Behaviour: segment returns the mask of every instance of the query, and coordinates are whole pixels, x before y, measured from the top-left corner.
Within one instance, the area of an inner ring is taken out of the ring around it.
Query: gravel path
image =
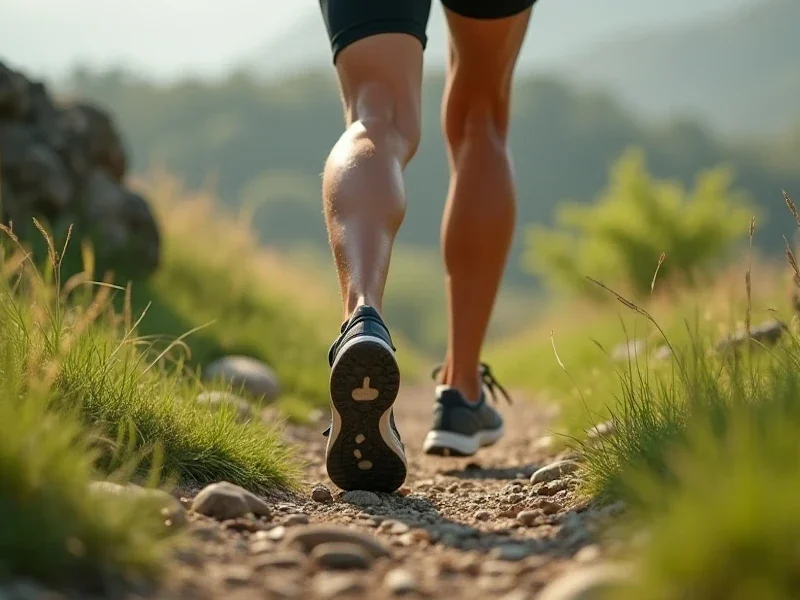
[[[409,453],[409,477],[399,493],[341,492],[330,483],[324,471],[325,422],[314,428],[289,428],[287,435],[308,462],[302,494],[267,499],[269,517],[219,520],[231,516],[219,513],[216,519],[189,512],[191,545],[180,554],[166,597],[243,599],[258,598],[295,599],[357,598],[374,600],[399,597],[524,600],[589,598],[573,590],[616,577],[619,572],[601,562],[606,551],[592,539],[602,521],[621,507],[594,507],[574,497],[577,481],[567,468],[537,475],[546,481],[533,484],[530,477],[539,469],[569,456],[555,456],[548,446],[548,428],[555,411],[514,393],[515,404],[501,407],[507,423],[507,436],[497,445],[469,458],[426,457],[419,449],[430,423],[433,396],[428,388],[403,389],[395,406],[397,421]],[[220,507],[213,508],[202,511],[213,514]],[[193,498],[182,499],[188,507]]]

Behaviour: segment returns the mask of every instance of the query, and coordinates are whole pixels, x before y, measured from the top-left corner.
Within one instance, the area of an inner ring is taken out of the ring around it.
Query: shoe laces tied
[[[479,368],[479,373],[481,382],[488,392],[494,402],[498,403],[498,395],[502,395],[508,404],[513,404],[512,399],[507,391],[497,380],[491,370],[490,366],[485,363],[480,363]],[[444,365],[437,365],[432,372],[432,378],[436,380]]]

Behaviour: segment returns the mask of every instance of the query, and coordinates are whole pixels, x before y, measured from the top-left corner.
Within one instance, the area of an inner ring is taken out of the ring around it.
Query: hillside
[[[249,207],[262,242],[279,246],[310,246],[327,253],[319,196],[319,174],[329,149],[341,131],[341,114],[336,87],[330,75],[311,74],[264,85],[239,74],[218,85],[189,81],[169,86],[159,86],[112,73],[105,75],[85,74],[73,83],[80,94],[112,106],[130,144],[136,170],[157,162],[184,177],[190,187],[212,182],[229,205]],[[521,78],[516,85],[511,142],[518,177],[520,230],[532,222],[550,223],[556,203],[565,199],[588,201],[605,185],[610,164],[630,145],[644,147],[654,176],[675,178],[688,185],[700,169],[727,162],[737,171],[737,184],[764,206],[768,215],[781,210],[780,190],[800,187],[799,157],[777,153],[774,147],[750,144],[734,147],[724,144],[699,123],[687,120],[657,127],[637,120],[609,96],[584,94],[553,78]],[[442,79],[433,75],[425,81],[423,97],[423,140],[417,157],[408,170],[409,209],[399,242],[435,250],[438,244],[439,226],[447,185],[447,167],[438,121]],[[788,233],[782,218],[763,222],[757,242],[771,243],[768,248],[779,253],[781,236]],[[509,282],[531,282],[518,263],[522,243],[518,238],[508,273]]]
[[[730,13],[727,18],[683,27],[662,28],[628,35],[609,43],[599,44],[567,63],[559,72],[573,82],[595,85],[609,90],[636,109],[652,116],[663,116],[678,113],[704,114],[707,123],[726,131],[750,133],[782,132],[790,123],[800,121],[800,104],[796,101],[800,93],[800,48],[796,36],[800,22],[800,4],[794,0],[768,0]]]

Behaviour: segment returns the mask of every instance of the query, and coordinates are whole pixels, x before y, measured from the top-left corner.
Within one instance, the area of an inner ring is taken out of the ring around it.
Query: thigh
[[[442,4],[449,10],[461,16],[477,19],[496,19],[510,17],[524,12],[532,7],[536,0],[442,0]]]
[[[527,0],[523,2],[498,2],[495,8],[513,4],[518,9],[524,4],[528,7],[505,17],[479,18],[467,16],[446,7],[446,14],[449,36],[448,79],[457,78],[462,85],[475,88],[491,95],[510,84],[514,67],[528,28],[533,2]],[[461,4],[474,4],[462,1]],[[456,0],[447,1],[458,4]]]
[[[320,5],[332,48],[333,61],[336,62],[339,54],[344,48],[360,40],[379,34],[389,33],[406,34],[419,40],[424,50],[427,42],[426,30],[432,0],[320,0]]]

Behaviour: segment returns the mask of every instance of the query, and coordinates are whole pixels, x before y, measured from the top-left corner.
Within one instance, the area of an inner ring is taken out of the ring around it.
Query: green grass
[[[34,392],[29,388],[11,347],[3,339],[0,343],[3,355],[0,361],[3,369],[0,396],[0,510],[3,516],[3,525],[0,529],[0,578],[26,576],[57,585],[98,586],[109,577],[148,577],[157,575],[171,535],[157,512],[137,498],[110,498],[106,495],[86,493],[91,478],[97,475],[93,462],[95,455],[89,447],[86,428],[81,426],[78,420],[62,413],[56,414],[47,407],[57,397],[54,391]]]
[[[498,340],[488,347],[487,356],[499,378],[508,386],[525,389],[533,398],[558,403],[562,415],[556,430],[575,435],[595,423],[609,418],[623,392],[623,382],[633,369],[671,377],[675,363],[654,358],[655,351],[665,343],[664,336],[646,317],[623,306],[609,293],[609,302],[604,304],[571,300],[554,303],[530,326],[517,335]],[[748,302],[744,281],[747,265],[740,261],[720,273],[713,285],[699,289],[660,289],[657,281],[654,296],[643,306],[657,322],[674,346],[689,349],[697,338],[712,345],[743,325]],[[753,324],[777,318],[787,321],[791,314],[785,271],[770,263],[757,260],[752,271],[751,319]],[[645,340],[646,350],[634,366],[627,360],[614,360],[611,356],[616,346],[637,339]]]
[[[643,550],[637,550],[635,558],[640,567],[637,586],[630,598],[693,598],[704,599],[795,598],[799,584],[800,547],[797,543],[800,527],[796,501],[800,490],[800,449],[797,433],[800,428],[800,347],[796,325],[787,339],[771,350],[755,347],[749,352],[721,357],[709,353],[704,343],[679,358],[674,378],[626,376],[622,400],[616,410],[617,434],[595,447],[585,447],[588,481],[585,491],[612,499],[624,499],[632,508],[628,524],[633,528],[646,528],[651,535]]]
[[[147,308],[147,317],[138,327],[140,335],[172,339],[185,335],[186,363],[195,370],[226,354],[244,354],[262,360],[276,372],[287,402],[302,403],[310,407],[327,403],[327,348],[333,334],[338,331],[337,298],[330,289],[307,277],[285,256],[260,248],[247,224],[219,212],[212,197],[202,193],[189,194],[173,180],[165,176],[153,178],[146,186],[146,193],[153,200],[163,231],[163,261],[156,275],[144,282],[133,282],[132,307],[138,313]]]
[[[572,302],[552,309],[532,331],[492,349],[497,371],[511,383],[560,401],[564,409],[560,430],[573,434],[601,419],[612,417],[617,433],[596,443],[573,442],[585,457],[583,494],[610,501],[623,500],[629,508],[621,524],[608,533],[626,531],[639,542],[622,554],[637,566],[633,589],[613,598],[667,600],[743,600],[753,598],[795,599],[800,585],[800,518],[796,507],[800,489],[800,322],[790,306],[789,279],[800,287],[800,273],[792,256],[789,269],[756,261],[751,271],[749,261],[721,273],[712,287],[690,290],[657,290],[647,303],[635,305],[607,290],[613,305],[582,305]],[[718,351],[717,343],[735,328],[775,317],[790,326],[776,346],[750,345],[735,353]],[[636,338],[648,339],[648,351],[634,360],[614,362],[607,355],[612,345]],[[653,349],[667,340],[675,352],[670,360],[656,361],[652,356]]]
[[[126,396],[132,407],[137,396],[118,384],[115,374],[121,368],[135,369],[131,358],[118,358],[119,367],[86,345],[94,326],[85,310],[69,309],[54,300],[54,289],[28,274],[13,278],[5,263],[0,282],[0,509],[4,518],[0,533],[0,578],[26,576],[63,586],[97,587],[114,579],[151,577],[158,574],[171,533],[149,501],[135,498],[110,498],[106,495],[88,493],[89,481],[112,473],[117,478],[135,466],[141,475],[158,474],[157,469],[147,469],[133,446],[114,447],[106,438],[116,424],[94,418],[82,407],[82,386],[76,386],[74,364],[98,381],[107,373],[102,397]],[[140,429],[136,447],[154,446],[163,440],[148,436],[153,432]],[[127,415],[133,424],[141,423],[140,415],[149,413],[145,405]],[[156,461],[144,461],[157,468]]]
[[[622,598],[741,600],[752,598],[796,599],[800,583],[800,554],[797,498],[800,493],[800,450],[797,433],[800,428],[800,346],[797,317],[783,316],[789,328],[775,347],[752,343],[736,352],[716,350],[716,339],[696,325],[687,324],[685,340],[672,344],[676,352],[667,369],[654,369],[645,361],[634,361],[617,375],[619,384],[610,409],[617,433],[597,444],[581,446],[586,460],[584,493],[611,500],[624,500],[631,509],[624,523],[634,531],[644,529],[649,533],[644,544],[628,554],[638,568],[634,589]],[[645,308],[629,306],[658,330],[658,322]],[[752,300],[746,284],[743,321],[751,320]],[[800,277],[793,257],[789,256],[798,285]]]
[[[50,262],[40,271],[16,243],[3,243],[0,264],[0,506],[5,524],[0,529],[0,577],[30,576],[54,585],[102,586],[117,577],[140,578],[159,575],[173,535],[149,500],[88,493],[88,482],[109,477],[119,482],[133,481],[142,485],[204,484],[225,479],[257,492],[294,487],[298,468],[277,427],[256,421],[238,424],[231,410],[209,411],[194,401],[203,386],[184,364],[180,344],[164,345],[162,340],[139,336],[139,328],[148,318],[132,312],[128,301],[122,314],[113,310],[115,295],[127,296],[126,290],[92,281],[88,272],[77,274],[61,285],[59,252],[50,245]]]

